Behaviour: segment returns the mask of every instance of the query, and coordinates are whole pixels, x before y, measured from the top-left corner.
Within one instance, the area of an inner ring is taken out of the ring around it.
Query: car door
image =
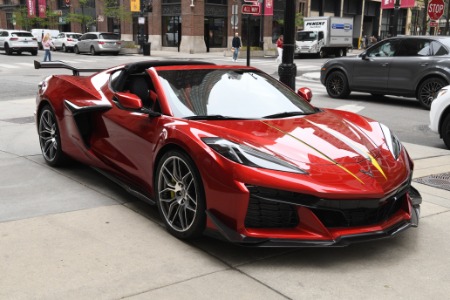
[[[62,33],[60,33],[53,41],[54,45],[57,49],[61,48],[62,44],[62,39],[64,38],[64,34]]]
[[[88,48],[88,44],[90,40],[90,34],[84,34],[80,39],[80,40],[77,44],[78,48],[80,52],[86,52]]]
[[[379,94],[386,93],[388,89],[388,80],[389,70],[393,57],[396,44],[398,44],[398,40],[394,40],[390,39],[382,42],[371,48],[358,60],[354,63],[354,67],[350,81],[352,90],[369,92],[375,94]]]
[[[111,166],[116,170],[120,170],[122,180],[132,184],[145,191],[149,191],[152,180],[152,159],[155,146],[160,138],[159,126],[160,118],[149,118],[148,114],[138,111],[140,110],[130,109],[122,106],[119,97],[114,96],[117,86],[121,86],[121,90],[128,90],[127,86],[114,83],[114,78],[122,76],[120,70],[111,75],[111,85],[101,88],[106,97],[113,99],[113,108],[101,114],[96,122],[96,133],[92,135],[91,143],[91,150],[104,162]]]
[[[3,49],[4,47],[5,38],[7,34],[8,33],[4,31],[0,31],[0,48]]]
[[[392,62],[389,72],[388,89],[391,94],[414,96],[418,82],[428,68],[432,67],[433,63],[433,58],[431,48],[432,40],[420,38],[404,38],[401,42]]]

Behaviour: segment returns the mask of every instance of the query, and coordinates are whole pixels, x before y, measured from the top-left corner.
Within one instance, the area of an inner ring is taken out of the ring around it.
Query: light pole
[[[400,0],[396,0],[395,2],[394,9],[393,23],[392,36],[397,36],[398,18],[400,6]]]
[[[280,81],[288,86],[295,91],[295,80],[297,72],[297,68],[293,61],[294,57],[295,41],[295,0],[286,0],[286,5],[284,15],[284,22],[283,47],[282,62],[279,66],[278,73],[280,77]]]

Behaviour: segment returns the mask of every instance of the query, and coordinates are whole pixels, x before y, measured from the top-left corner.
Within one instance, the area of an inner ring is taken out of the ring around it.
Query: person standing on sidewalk
[[[241,41],[241,39],[239,37],[238,32],[236,32],[234,37],[232,41],[232,48],[233,56],[232,58],[234,62],[236,62],[238,57],[240,47],[242,46]]]
[[[51,49],[54,49],[55,47],[53,43],[51,38],[50,33],[46,33],[43,39],[42,40],[42,45],[45,53],[44,56],[44,62],[48,60],[49,61],[51,61]]]
[[[283,35],[280,35],[276,42],[277,51],[278,53],[278,57],[276,58],[276,62],[282,62],[283,45]]]

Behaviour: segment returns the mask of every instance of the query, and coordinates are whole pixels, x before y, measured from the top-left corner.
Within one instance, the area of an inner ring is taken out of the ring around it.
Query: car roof
[[[450,36],[437,36],[419,35],[399,35],[395,37],[386,38],[389,39],[427,39],[433,40],[446,39],[450,39]]]

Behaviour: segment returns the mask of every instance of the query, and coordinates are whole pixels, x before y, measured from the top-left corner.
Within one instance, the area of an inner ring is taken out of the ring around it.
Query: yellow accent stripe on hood
[[[357,145],[359,144],[355,142],[349,138],[337,131],[329,128],[321,124],[317,124],[308,120],[307,121],[315,126],[316,126],[327,132],[340,140],[353,149],[358,153],[364,157],[371,162],[374,167],[382,174],[385,179],[387,181],[387,177],[381,167],[373,156],[368,152],[362,149]]]
[[[360,183],[365,184],[358,176],[346,168],[330,157],[318,149],[300,139],[289,133],[284,131],[279,128],[264,121],[260,120],[261,122],[267,126],[272,128],[282,133],[291,137],[317,152],[321,155],[340,168],[352,176],[360,182]]]

